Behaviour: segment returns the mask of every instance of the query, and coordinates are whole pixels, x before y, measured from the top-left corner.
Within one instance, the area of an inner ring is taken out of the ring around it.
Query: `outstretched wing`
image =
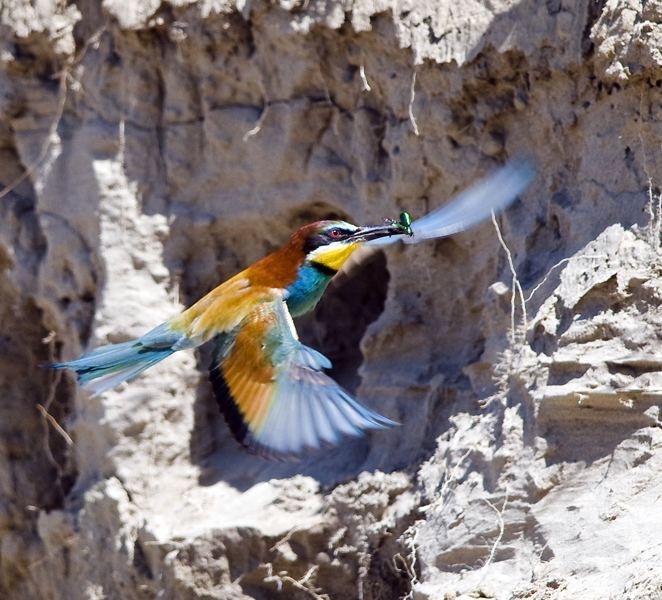
[[[284,301],[279,298],[256,306],[237,333],[218,337],[210,371],[210,379],[221,410],[235,438],[252,453],[268,458],[284,460],[297,458],[308,450],[337,444],[343,435],[360,436],[367,429],[377,429],[397,424],[360,404],[320,370],[332,366],[327,358],[318,352],[301,344]]]
[[[497,213],[510,205],[527,187],[535,177],[536,167],[532,160],[527,158],[515,158],[505,166],[487,176],[462,192],[449,203],[429,213],[411,224],[412,236],[405,235],[386,237],[366,242],[366,245],[384,245],[393,243],[399,239],[407,243],[416,243],[427,239],[445,237],[472,227],[489,218],[493,212]]]

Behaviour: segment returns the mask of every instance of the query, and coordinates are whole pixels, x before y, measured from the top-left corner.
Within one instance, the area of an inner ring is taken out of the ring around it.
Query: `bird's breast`
[[[290,314],[295,317],[306,313],[313,309],[320,299],[333,276],[334,273],[309,263],[306,263],[299,268],[298,275],[294,282],[285,289],[288,293],[286,301]]]

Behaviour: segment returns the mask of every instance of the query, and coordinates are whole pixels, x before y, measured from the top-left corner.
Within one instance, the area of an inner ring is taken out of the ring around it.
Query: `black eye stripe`
[[[325,232],[325,235],[332,239],[338,241],[336,240],[344,239],[350,236],[354,232],[338,227],[333,227]]]
[[[346,239],[352,235],[354,231],[344,229],[340,227],[331,227],[325,231],[308,236],[304,245],[304,252],[308,253],[316,249],[328,244]],[[338,232],[339,235],[335,236],[334,237],[333,232]]]
[[[314,234],[307,237],[304,244],[304,252],[307,254],[329,243],[329,241],[325,235],[318,233],[319,234]]]

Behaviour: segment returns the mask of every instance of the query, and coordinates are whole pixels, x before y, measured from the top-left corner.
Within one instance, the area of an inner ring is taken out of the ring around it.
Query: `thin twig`
[[[448,475],[448,467],[446,470],[447,477],[445,479],[439,492],[437,500],[426,506],[420,507],[419,512],[426,513],[436,508],[445,503],[447,490],[453,482],[457,481],[457,476],[459,467],[474,449],[473,447],[470,447],[453,467],[452,471]]]
[[[452,483],[457,481],[457,477],[460,466],[473,450],[474,448],[470,446],[462,456],[459,461],[455,464],[450,474],[444,481],[441,488],[439,493],[439,497],[442,501],[444,500],[448,489]]]
[[[47,409],[38,404],[36,406],[40,411],[42,415],[42,425],[44,438],[43,443],[44,452],[48,460],[56,470],[57,474],[56,482],[61,488],[61,481],[63,474],[63,470],[60,464],[58,463],[53,454],[50,447],[50,431],[48,423],[51,419],[55,420],[47,413]],[[51,385],[51,392],[48,399],[45,406],[49,407],[54,397],[54,391],[60,381],[62,373],[61,371],[57,371],[55,378]]]
[[[286,535],[275,543],[270,550],[271,551],[277,550],[280,546],[286,543],[290,540],[292,535],[300,529],[298,527],[294,527],[288,531]]]
[[[47,412],[45,408],[41,405],[37,403],[36,408],[41,412],[42,416],[46,418],[50,423],[53,427],[64,439],[68,446],[72,446],[74,445],[73,441],[66,431],[62,428],[53,416]],[[61,375],[61,372],[58,372],[58,375]]]
[[[646,150],[643,134],[643,89],[640,96],[640,106],[639,110],[640,118],[640,127],[638,133],[638,137],[641,144],[643,160],[643,169],[647,177],[649,202],[650,224],[650,242],[654,251],[659,252],[661,242],[660,235],[662,227],[662,194],[658,194],[657,205],[655,208],[654,204],[652,177],[648,168]]]
[[[499,525],[499,534],[493,545],[489,556],[482,568],[486,569],[493,560],[497,548],[503,537],[505,528],[503,517],[503,512],[505,511],[508,500],[508,491],[506,494],[503,505],[500,511],[487,499],[483,499],[485,503],[489,505],[496,513]]]
[[[53,380],[50,385],[49,393],[43,406],[39,404],[35,405],[42,415],[42,425],[44,437],[43,449],[47,459],[56,470],[57,475],[56,480],[57,485],[62,489],[63,468],[56,460],[50,448],[50,434],[49,423],[61,434],[69,446],[73,445],[71,438],[57,422],[48,412],[55,399],[56,392],[62,376],[62,371],[57,370]],[[49,352],[49,362],[54,363],[54,352],[53,347],[56,337],[55,331],[51,331],[42,341],[44,344],[48,344]]]
[[[263,110],[261,114],[255,127],[254,127],[243,135],[243,142],[246,143],[249,138],[257,134],[261,129],[267,114],[269,106],[269,104],[265,102]]]
[[[358,572],[358,596],[359,600],[364,600],[364,582],[366,581],[371,561],[371,557],[368,551],[368,537],[366,531],[365,524],[362,522],[358,524],[357,529],[359,540],[356,545],[358,556],[359,567]]]
[[[417,559],[417,552],[418,548],[417,537],[420,531],[419,526],[420,520],[408,528],[404,535],[406,540],[405,544],[410,552],[411,567],[407,566],[406,560],[404,561],[410,578],[410,584],[411,588],[408,594],[402,600],[412,600],[415,586],[418,581],[415,570]],[[411,535],[412,529],[414,533]]]
[[[70,67],[75,65],[82,60],[88,49],[91,44],[97,44],[101,36],[107,29],[107,24],[104,24],[84,43],[83,47],[76,57],[72,61],[68,66]]]
[[[318,594],[312,583],[311,579],[318,569],[318,565],[313,565],[300,580],[296,580],[285,572],[282,572],[277,575],[273,574],[273,565],[267,562],[266,566],[268,575],[264,578],[264,582],[275,582],[277,586],[277,591],[281,592],[283,582],[289,583],[296,588],[311,595],[316,600],[329,600],[328,594]]]
[[[420,135],[416,120],[414,116],[413,109],[413,104],[415,99],[415,95],[416,71],[414,70],[411,83],[410,92],[410,99],[408,109],[409,119],[413,127],[415,135],[418,136]]]
[[[505,242],[500,230],[494,211],[491,211],[492,217],[492,221],[495,227],[500,244],[506,253],[509,265],[513,278],[513,297],[511,301],[511,340],[514,345],[515,341],[515,300],[516,292],[520,294],[521,304],[523,328],[526,332],[527,325],[526,306],[526,302],[521,285],[518,278],[514,265],[512,254]]]
[[[60,95],[54,119],[51,123],[48,134],[43,144],[40,152],[36,160],[31,163],[21,175],[16,178],[6,187],[0,193],[0,199],[12,191],[33,173],[45,158],[55,138],[58,127],[63,113],[67,95],[67,82],[68,70],[63,70],[60,74]]]
[[[362,60],[359,70],[360,77],[362,82],[364,91],[371,91],[371,88],[368,82],[366,77],[364,65]]]
[[[530,301],[536,292],[544,285],[551,275],[552,271],[564,263],[571,261],[571,260],[587,258],[589,259],[600,258],[608,259],[610,257],[607,255],[580,255],[578,256],[574,256],[562,259],[551,267],[550,268],[545,276],[531,291],[525,300],[526,304]]]
[[[106,29],[106,25],[104,25],[92,36],[86,42],[78,55],[74,57],[66,64],[62,70],[54,76],[60,78],[60,93],[54,119],[51,123],[48,134],[43,144],[40,152],[36,160],[31,163],[21,175],[16,178],[6,187],[0,193],[0,198],[4,197],[12,191],[33,173],[45,158],[55,138],[58,127],[62,117],[66,102],[68,88],[67,83],[70,80],[75,81],[71,76],[71,70],[73,66],[80,62],[92,43],[96,43]]]
[[[398,573],[402,573],[402,572],[406,573],[409,577],[411,582],[415,577],[415,576],[410,569],[406,559],[399,553],[396,553],[392,558],[392,563],[393,567]],[[402,564],[403,568],[398,565],[398,560]]]

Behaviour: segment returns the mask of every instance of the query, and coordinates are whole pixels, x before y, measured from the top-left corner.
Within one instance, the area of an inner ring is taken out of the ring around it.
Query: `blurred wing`
[[[386,245],[401,239],[406,243],[416,243],[426,239],[444,237],[467,229],[489,218],[492,212],[497,213],[511,204],[519,194],[523,192],[535,176],[536,169],[532,159],[520,158],[512,161],[504,167],[485,177],[477,183],[462,192],[449,203],[410,224],[414,236],[396,236],[369,241],[365,245]]]
[[[380,248],[372,246],[367,248],[365,244],[361,244],[350,256],[345,262],[329,284],[328,290],[337,289],[346,285],[351,285],[353,278],[363,278],[374,263],[379,257]]]
[[[318,352],[301,344],[284,301],[280,299],[258,305],[235,336],[218,337],[210,372],[210,379],[221,410],[235,438],[252,453],[271,459],[295,459],[307,450],[337,444],[343,435],[360,436],[367,429],[376,429],[398,424],[377,414],[359,403],[320,370],[332,366],[327,358]]]

